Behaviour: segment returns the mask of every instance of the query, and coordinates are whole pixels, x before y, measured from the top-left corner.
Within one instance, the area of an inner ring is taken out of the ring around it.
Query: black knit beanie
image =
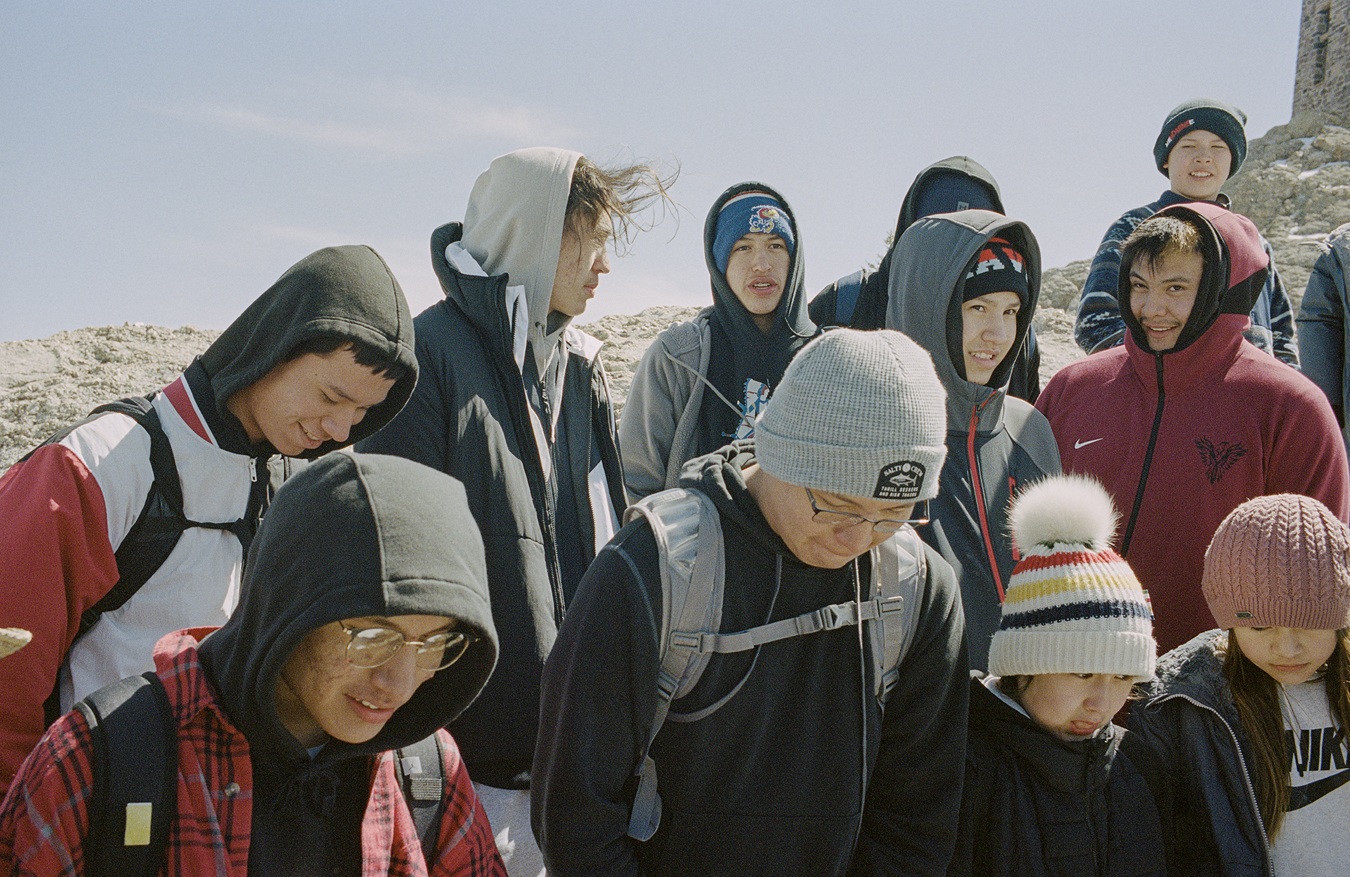
[[[1226,142],[1232,154],[1232,163],[1229,172],[1230,178],[1237,173],[1243,162],[1247,149],[1244,126],[1247,118],[1243,111],[1225,102],[1208,98],[1196,98],[1179,105],[1169,113],[1154,145],[1154,155],[1157,168],[1165,177],[1168,173],[1165,167],[1171,150],[1179,138],[1192,130],[1205,130],[1214,133]]]

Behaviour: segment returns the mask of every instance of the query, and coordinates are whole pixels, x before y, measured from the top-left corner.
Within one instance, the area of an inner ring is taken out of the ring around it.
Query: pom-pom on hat
[[[946,457],[946,395],[928,353],[904,334],[891,330],[863,331],[840,328],[825,332],[798,351],[756,421],[754,456],[764,471],[783,482],[846,496],[883,499],[911,504],[937,495],[940,472]]]
[[[748,191],[728,200],[719,211],[713,245],[714,263],[724,275],[732,248],[739,239],[749,233],[760,233],[778,235],[785,243],[790,255],[795,249],[795,233],[785,206],[773,196],[761,191]]]
[[[1282,627],[1328,630],[1350,627],[1350,529],[1317,499],[1290,494],[1257,497],[1237,507],[1220,524],[1206,552],[1201,589],[1219,627]]]
[[[1107,493],[1095,480],[1080,476],[1052,476],[1033,485],[1017,497],[1010,512],[1010,528],[1023,557],[1014,569],[1003,605],[1000,629],[992,636],[988,671],[995,675],[1035,675],[1053,673],[1099,673],[1147,679],[1153,675],[1156,659],[1156,643],[1152,635],[1152,614],[1147,595],[1126,562],[1109,547],[1118,517]]]

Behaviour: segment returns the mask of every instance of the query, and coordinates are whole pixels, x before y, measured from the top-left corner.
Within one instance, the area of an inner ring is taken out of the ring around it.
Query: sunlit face
[[[1034,674],[1016,697],[1030,717],[1049,732],[1066,741],[1081,740],[1091,736],[1108,723],[1124,704],[1133,685],[1133,676],[1100,674]]]
[[[435,671],[416,667],[416,648],[405,645],[394,657],[378,667],[364,669],[353,666],[347,659],[348,636],[338,621],[311,631],[294,650],[282,668],[275,695],[277,715],[284,727],[305,747],[312,748],[331,738],[350,743],[362,743],[374,737],[391,717]],[[374,617],[348,619],[344,622],[351,627],[385,626],[399,630],[410,640],[422,640],[428,635],[450,629],[451,620],[443,616],[403,615],[386,618]]]
[[[1175,347],[1194,306],[1203,273],[1204,262],[1201,253],[1166,250],[1151,264],[1144,257],[1136,258],[1129,268],[1131,311],[1142,326],[1149,348],[1156,352],[1168,351]]]
[[[1206,130],[1192,130],[1180,138],[1172,148],[1164,165],[1173,191],[1191,200],[1213,201],[1230,174],[1232,155],[1227,143],[1218,135]]]
[[[1246,658],[1278,682],[1286,684],[1297,684],[1307,681],[1328,661],[1336,647],[1338,632],[1334,630],[1323,630],[1277,627],[1234,627],[1234,634],[1239,647]]]
[[[612,221],[608,215],[602,213],[597,222],[581,235],[568,231],[563,234],[550,302],[550,310],[572,317],[581,315],[595,294],[601,274],[610,273],[608,245],[613,233]]]
[[[239,421],[253,443],[265,439],[281,454],[295,456],[329,441],[345,444],[352,428],[364,418],[369,409],[383,402],[395,382],[356,362],[350,346],[325,354],[308,353],[274,367],[259,380],[230,396],[226,407]]]
[[[871,524],[860,522],[851,526],[835,526],[814,521],[815,512],[804,488],[779,480],[756,466],[751,490],[765,519],[795,557],[807,565],[829,569],[840,568],[894,534],[875,531]],[[915,504],[840,495],[813,489],[816,502],[821,509],[848,512],[873,520],[908,520]],[[747,482],[752,480],[747,469]]]
[[[740,302],[749,312],[761,330],[767,333],[772,327],[774,313],[784,292],[791,260],[787,245],[779,235],[751,232],[743,236],[732,246],[725,273],[726,282]]]
[[[1007,355],[1017,336],[1017,318],[1021,308],[1020,297],[1013,291],[996,291],[971,299],[962,304],[963,350],[966,379],[974,384],[987,385],[994,371]]]

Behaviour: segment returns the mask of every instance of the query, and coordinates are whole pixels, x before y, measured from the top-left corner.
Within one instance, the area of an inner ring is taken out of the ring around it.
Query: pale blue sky
[[[1030,223],[1049,267],[1091,256],[1105,228],[1124,210],[1154,199],[1167,185],[1152,165],[1151,144],[1169,108],[1192,96],[1220,96],[1247,111],[1251,138],[1289,120],[1300,0],[1134,0],[1130,2],[916,2],[644,3],[388,0],[374,3],[7,0],[0,8],[0,340],[41,337],[63,329],[128,322],[222,328],[291,264],[323,245],[366,242],[387,258],[417,313],[441,297],[427,255],[431,229],[461,216],[473,181],[494,156],[527,145],[575,148],[600,161],[633,157],[678,160],[684,172],[672,193],[684,208],[615,262],[583,320],[660,304],[701,305],[711,301],[700,239],[704,214],[723,188],[745,179],[761,179],[785,193],[798,217],[810,293],[878,256],[914,173],[937,158],[968,153],[995,173],[1009,213]]]

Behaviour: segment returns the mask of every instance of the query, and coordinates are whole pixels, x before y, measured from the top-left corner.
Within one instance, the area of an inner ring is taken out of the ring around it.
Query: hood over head
[[[224,330],[198,359],[209,377],[218,413],[230,423],[238,422],[226,407],[232,395],[256,382],[284,360],[298,344],[318,336],[337,335],[363,343],[406,368],[407,374],[393,385],[384,400],[352,427],[346,442],[329,441],[298,456],[312,459],[367,437],[389,422],[403,407],[415,386],[418,368],[414,342],[414,326],[404,293],[384,260],[369,246],[351,245],[321,249],[296,263]]]
[[[1195,303],[1176,344],[1169,353],[1184,349],[1211,328],[1221,314],[1247,315],[1252,310],[1269,274],[1270,259],[1264,248],[1260,233],[1248,218],[1212,202],[1188,202],[1163,208],[1153,216],[1175,214],[1193,218],[1201,229],[1201,251],[1204,267]],[[1121,302],[1120,313],[1136,345],[1149,351],[1146,335],[1130,304],[1130,266],[1122,264],[1118,279],[1117,299]]]
[[[767,337],[774,339],[795,336],[809,340],[815,333],[815,327],[808,316],[805,292],[801,231],[790,205],[778,191],[763,183],[748,181],[731,186],[713,203],[705,222],[704,235],[705,257],[710,276],[714,305],[713,317],[732,339],[761,339],[765,337],[727,283],[724,271],[717,265],[717,243],[718,219],[727,202],[747,192],[764,192],[781,206],[796,239],[790,242],[791,259],[784,291],[775,313],[774,331]]]
[[[1041,275],[1041,255],[1036,239],[1026,223],[986,210],[969,210],[923,217],[907,229],[897,242],[889,276],[889,301],[885,327],[903,332],[929,351],[940,379],[950,394],[949,416],[965,430],[970,408],[955,401],[972,402],[1006,386],[1018,350],[1026,338],[1039,298]],[[974,262],[994,237],[1007,241],[1023,255],[1027,294],[1017,318],[1017,335],[1011,348],[995,371],[987,387],[966,381],[961,341],[962,315],[966,277]]]
[[[551,147],[534,147],[517,150],[495,158],[473,185],[463,224],[462,245],[490,276],[509,274],[508,285],[523,286],[529,322],[529,338],[541,374],[552,350],[572,318],[561,315],[550,322],[550,304],[565,227],[565,219],[574,168],[582,153]]]
[[[276,716],[276,689],[283,665],[308,633],[334,621],[365,616],[433,615],[450,617],[478,637],[458,661],[428,678],[370,741],[358,745],[330,739],[318,759],[328,761],[380,752],[414,743],[453,720],[477,695],[495,666],[498,645],[490,609],[483,545],[460,482],[440,472],[402,458],[346,451],[325,456],[289,479],[278,492],[251,546],[237,607],[223,627],[209,635],[200,646],[202,662],[216,686],[227,714],[247,737],[255,758],[274,763],[302,762],[306,751]]]

